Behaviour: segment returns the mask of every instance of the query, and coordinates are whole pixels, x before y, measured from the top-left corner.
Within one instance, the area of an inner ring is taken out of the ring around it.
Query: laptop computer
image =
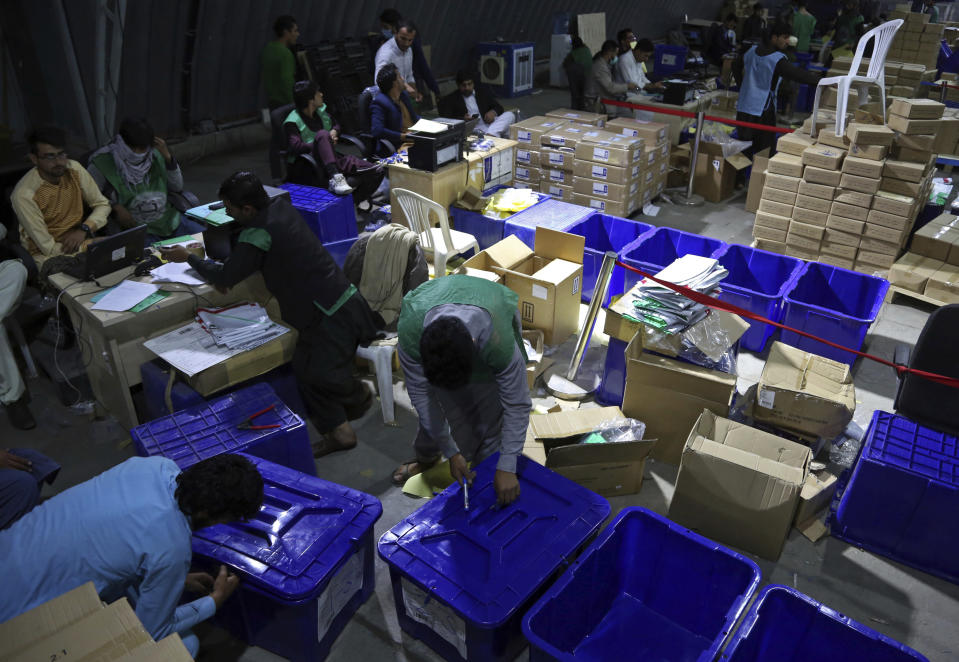
[[[146,233],[146,225],[140,225],[131,229],[103,238],[89,246],[86,251],[86,281],[98,278],[139,261],[143,258]]]

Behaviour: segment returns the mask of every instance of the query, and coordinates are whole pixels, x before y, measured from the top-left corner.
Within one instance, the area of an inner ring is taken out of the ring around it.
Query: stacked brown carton
[[[608,121],[606,130],[628,136],[642,138],[645,144],[643,166],[648,170],[643,179],[643,204],[658,196],[665,188],[670,165],[670,155],[673,148],[670,142],[668,124],[619,117]]]
[[[890,282],[901,289],[919,293],[943,303],[959,303],[959,219],[950,214],[943,214],[929,222],[914,234],[909,251],[890,268]]]
[[[517,187],[539,189],[541,178],[541,138],[544,133],[556,130],[568,124],[566,120],[542,116],[534,116],[510,126],[510,138],[518,142],[515,157],[513,186]]]
[[[649,188],[643,185],[649,172],[645,161],[645,142],[642,138],[603,131],[590,132],[576,147],[573,183],[573,204],[595,208],[607,214],[626,217],[644,205],[644,194],[649,194]]]
[[[897,32],[890,47],[887,57],[892,60],[899,60],[903,62],[920,64],[930,69],[936,68],[940,42],[943,38],[945,25],[929,23],[929,15],[912,12],[895,11],[890,13],[890,19],[901,18],[904,22]]]

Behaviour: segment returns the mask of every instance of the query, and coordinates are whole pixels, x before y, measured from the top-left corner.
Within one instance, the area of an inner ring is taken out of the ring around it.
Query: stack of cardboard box
[[[821,128],[815,141],[806,133],[798,132],[781,137],[778,144],[779,153],[768,162],[754,228],[754,236],[760,248],[867,273],[885,273],[893,263],[903,247],[931,184],[935,161],[932,151],[943,105],[926,99],[894,99],[890,108],[888,126],[866,123],[877,119],[867,113],[858,114],[861,121],[848,124],[845,135],[837,137],[832,125]]]
[[[641,207],[650,199],[654,174],[646,162],[645,141],[641,138],[604,132],[593,132],[577,145],[575,155],[572,203],[579,205],[594,208],[611,215],[625,217]]]
[[[920,294],[942,303],[959,303],[959,218],[950,214],[943,214],[929,222],[914,234],[909,251],[892,266],[889,277],[891,283],[898,288]]]
[[[903,62],[921,64],[930,69],[936,69],[940,41],[943,37],[945,27],[942,23],[933,24],[929,23],[930,14],[922,14],[914,12],[892,11],[889,16],[890,20],[898,18],[904,20],[904,24],[898,30],[890,47],[887,57],[892,60],[899,60]]]
[[[518,143],[515,155],[513,187],[539,189],[541,178],[541,138],[544,133],[557,130],[570,122],[565,120],[543,116],[534,116],[510,126],[510,138]]]
[[[644,195],[644,203],[657,196],[661,193],[665,185],[669,170],[670,155],[673,148],[669,139],[669,127],[665,124],[620,117],[610,120],[607,124],[608,131],[632,137],[642,138],[644,142],[644,155],[643,164],[647,171],[643,178],[642,186],[645,190]]]

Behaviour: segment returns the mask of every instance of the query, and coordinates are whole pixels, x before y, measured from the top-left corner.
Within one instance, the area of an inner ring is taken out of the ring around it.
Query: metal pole
[[[593,331],[597,314],[605,299],[611,275],[617,256],[616,252],[606,251],[600,271],[598,275],[589,307],[572,356],[569,365],[566,375],[567,380],[574,381],[581,365]]]
[[[948,89],[947,84],[944,82],[940,84],[940,102],[944,104],[946,103],[947,95],[947,91]]]
[[[682,192],[675,196],[675,201],[679,204],[694,207],[704,205],[704,199],[699,195],[693,192],[696,169],[700,144],[704,123],[704,110],[697,111],[696,127],[696,131],[690,163],[690,167],[689,180],[685,192]]]

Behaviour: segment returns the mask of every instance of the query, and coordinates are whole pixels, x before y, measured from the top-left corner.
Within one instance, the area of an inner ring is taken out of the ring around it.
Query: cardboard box
[[[846,189],[870,194],[874,194],[879,191],[880,183],[880,179],[853,175],[854,174],[843,173],[840,180],[840,187]]]
[[[800,187],[803,180],[800,178],[774,174],[767,174],[765,180],[765,188],[772,188],[793,193],[800,192]],[[754,163],[754,168],[756,167]]]
[[[945,264],[943,261],[910,252],[905,254],[894,263],[889,271],[889,280],[892,285],[912,292],[923,293],[929,278]]]
[[[791,217],[793,210],[793,206],[787,204],[771,201],[767,199],[761,199],[759,207],[759,211],[780,216]]]
[[[574,164],[573,174],[578,177],[622,185],[628,184],[639,179],[642,172],[642,164],[636,164],[626,167],[620,167],[579,160]]]
[[[583,160],[623,167],[631,166],[641,162],[646,144],[642,138],[622,135],[617,135],[606,132],[590,132],[585,134],[582,141],[576,145],[576,158]]]
[[[807,148],[803,151],[802,162],[805,166],[811,166],[834,171],[839,170],[847,151],[843,149],[827,145],[820,145],[818,144]]]
[[[866,223],[863,229],[863,237],[893,244],[897,247],[901,247],[903,243],[908,236],[908,232],[903,229],[896,229],[876,224]]]
[[[793,208],[792,218],[800,222],[810,224],[821,226],[825,226],[827,221],[828,213],[826,212],[808,209],[797,206]]]
[[[569,147],[551,147],[543,146],[540,151],[540,155],[539,159],[541,168],[567,171],[572,172],[574,168],[575,157],[575,153],[573,149]]]
[[[953,243],[959,240],[959,231],[949,227],[942,227],[930,223],[921,228],[913,234],[910,251],[917,254],[931,257],[938,260],[947,261]]]
[[[905,217],[894,214],[890,214],[873,209],[869,213],[867,217],[867,221],[876,225],[880,225],[894,229],[901,230],[911,227],[912,221],[912,217]]]
[[[786,191],[774,188],[770,186],[766,186],[763,191],[762,196],[762,200],[766,200],[792,206],[795,205],[797,194],[793,192]]]
[[[858,247],[849,245],[839,244],[829,241],[823,241],[820,247],[821,257],[826,256],[840,258],[849,263],[849,266],[841,265],[836,265],[845,268],[851,268],[854,260],[858,252]]]
[[[484,191],[494,186],[507,185],[513,180],[514,154],[518,143],[514,141],[496,137],[488,137],[494,143],[491,149],[481,152],[474,151],[466,154],[465,159],[467,163],[467,186],[471,186],[479,191]]]
[[[830,210],[831,215],[839,216],[858,221],[866,221],[869,210],[863,207],[852,205],[837,201],[834,201]]]
[[[572,202],[573,194],[573,187],[570,185],[563,185],[548,181],[542,181],[540,184],[540,192],[548,194],[557,199],[567,202]]]
[[[755,220],[755,225],[758,225],[783,230],[787,230],[791,221],[789,217],[763,212],[757,212]]]
[[[843,245],[858,248],[860,240],[860,235],[847,232],[828,227],[828,224],[823,236],[823,244],[829,243],[835,245]]]
[[[913,197],[881,191],[875,195],[873,200],[872,209],[878,211],[905,217],[910,216],[916,208],[916,199]]]
[[[805,149],[814,145],[815,141],[807,134],[794,132],[780,136],[777,142],[776,148],[778,152],[789,154],[801,157]]]
[[[807,261],[815,261],[819,259],[819,250],[809,250],[802,248],[787,245],[786,255]]]
[[[594,127],[603,128],[607,119],[607,115],[605,114],[574,110],[566,108],[557,108],[546,113],[546,117],[558,118],[565,121],[594,126]]]
[[[626,185],[615,184],[603,181],[599,181],[589,178],[573,176],[573,185],[574,193],[578,193],[587,196],[615,201],[622,201],[634,197],[639,191],[639,181],[635,180]]]
[[[774,173],[768,173],[767,169],[769,158],[769,147],[753,155],[753,164],[749,181],[747,185],[747,195],[745,205],[745,211],[752,213],[757,212],[762,191],[765,186],[766,179],[770,176],[783,177]]]
[[[648,122],[632,118],[622,117],[617,117],[606,122],[606,131],[617,132],[627,136],[638,137],[642,138],[646,143],[653,144],[657,144],[666,143],[669,138],[669,128],[666,124],[654,122]]]
[[[540,135],[540,143],[544,146],[574,148],[592,128],[584,125],[572,123],[567,123],[556,128],[545,131]]]
[[[797,234],[791,228],[786,237],[785,242],[789,248],[797,248],[818,255],[821,243],[821,239],[813,238]]]
[[[785,243],[787,235],[787,229],[781,229],[755,224],[753,228],[753,237],[757,239],[762,239],[770,241]]]
[[[643,149],[642,155],[639,160],[642,166],[652,169],[655,165],[660,157],[660,149],[658,145],[650,144],[646,144]]]
[[[889,112],[895,115],[910,119],[916,119],[935,120],[941,118],[945,109],[945,105],[937,101],[929,99],[914,99],[894,98],[889,108]]]
[[[920,182],[925,174],[927,162],[921,163],[892,160],[886,160],[881,175],[884,177],[888,177],[911,182]]]
[[[822,198],[809,196],[801,194],[797,196],[796,206],[817,211],[828,213],[831,209],[833,203],[829,200]]]
[[[848,365],[794,348],[777,341],[772,345],[758,385],[757,396],[753,409],[753,417],[758,421],[798,433],[831,439],[840,434],[851,419],[856,406],[855,389]]]
[[[840,185],[841,177],[841,172],[810,166],[805,168],[803,175],[803,179],[808,182],[826,185],[828,186],[837,187]]]
[[[298,332],[279,320],[273,320],[278,324],[289,328],[288,332],[253,349],[242,352],[189,377],[183,376],[188,384],[201,395],[208,396],[240,383],[262,375],[279,366],[287,363],[292,360],[298,336]]]
[[[816,516],[830,504],[838,484],[837,476],[827,471],[823,471],[818,474],[810,472],[808,473],[800,491],[798,507],[794,521],[795,525],[799,527]]]
[[[821,240],[825,229],[824,227],[813,224],[808,224],[792,220],[790,223],[788,230],[791,234],[816,240]],[[789,243],[787,239],[787,244]]]
[[[704,411],[689,434],[684,448],[675,490],[668,512],[669,518],[705,536],[772,560],[778,559],[795,517],[800,491],[808,473],[811,451],[804,446]]]
[[[944,303],[959,303],[959,267],[949,264],[945,264],[929,277],[925,289],[923,293],[929,297]]]
[[[542,178],[541,169],[517,165],[514,169],[514,181],[521,181],[532,185],[536,189]]]
[[[920,197],[923,188],[923,184],[919,182],[909,182],[902,180],[884,177],[880,181],[880,189],[887,192],[916,198]]]
[[[923,164],[927,163],[934,153],[930,151],[917,150],[901,147],[896,147],[893,151],[893,155],[895,159],[902,161]],[[944,140],[942,146],[944,154],[954,154],[956,144],[955,140],[950,141]]]
[[[530,250],[518,237],[511,235],[466,261],[463,266],[489,269],[501,276],[503,284],[518,294],[520,315],[524,328],[542,329],[545,342],[550,345],[561,343],[578,330],[582,277],[582,263],[585,238],[581,236],[560,232],[543,227],[536,227],[534,249]]]
[[[856,191],[842,189],[838,189],[833,202],[839,202],[845,204],[863,208],[867,210],[871,208],[873,195]]]
[[[847,125],[846,134],[852,143],[860,147],[865,146],[891,146],[893,143],[894,132],[886,126],[871,124],[865,124],[853,122]]]
[[[645,200],[617,200],[600,198],[592,196],[588,196],[574,191],[572,195],[572,203],[581,206],[588,207],[609,215],[624,217],[629,216],[632,212],[641,207]]]
[[[64,627],[23,649],[17,654],[7,659],[11,662],[34,662],[38,660],[50,660],[67,659],[61,651],[69,650],[70,659],[112,660],[142,645],[153,641],[144,629],[126,599],[121,599],[104,608],[93,612],[82,619]]]
[[[849,138],[844,135],[837,136],[832,128],[827,128],[827,129],[819,132],[816,139],[816,143],[818,144],[836,147],[840,149],[847,150],[850,144]]]
[[[872,237],[862,236],[860,240],[860,253],[865,252],[876,253],[890,256],[894,259],[900,254],[900,244],[897,242],[891,242],[885,241]]]
[[[624,415],[643,421],[646,425],[646,437],[659,440],[652,454],[655,459],[672,464],[679,464],[689,430],[705,408],[720,416],[727,416],[731,400],[735,392],[736,376],[642,351],[641,341],[634,337],[626,348],[627,376],[623,405]]]
[[[898,147],[902,147],[910,149],[932,152],[936,150],[936,136],[932,135],[905,135],[901,133],[896,133],[894,139],[894,145]]]
[[[794,177],[802,177],[804,173],[804,167],[802,158],[794,155],[779,152],[770,159],[767,164],[767,172]]]
[[[829,201],[833,200],[838,190],[831,186],[813,183],[800,179],[799,183],[798,193],[806,196],[824,199]]]
[[[719,202],[727,198],[734,192],[737,173],[751,165],[751,161],[743,154],[737,154],[727,157],[723,157],[721,144],[702,142],[700,148],[700,152],[697,159],[694,183],[694,190],[707,200],[713,202]],[[767,167],[771,166],[773,158]]]
[[[544,182],[548,182],[560,185],[568,186],[572,186],[574,177],[573,173],[570,171],[545,167],[541,168],[541,176],[540,183]]]
[[[855,265],[854,259],[850,258],[846,258],[834,255],[823,253],[816,259],[820,262],[852,271]]]
[[[785,254],[787,249],[786,244],[782,242],[760,239],[756,239],[754,242],[755,247],[759,249],[780,254]]]
[[[853,234],[861,234],[865,224],[865,220],[856,220],[832,214],[827,217],[826,227]]]
[[[564,120],[542,116],[535,116],[516,123],[509,127],[509,132],[510,139],[533,146],[538,149],[541,142],[541,136],[546,132],[555,130],[569,123]]]
[[[890,128],[900,133],[908,135],[927,135],[934,136],[938,129],[939,119],[907,119],[895,114],[890,114],[887,123]]]
[[[192,662],[193,658],[187,650],[180,637],[176,632],[155,643],[146,643],[117,658],[114,662]]]
[[[946,263],[956,266],[959,266],[959,233],[953,235],[952,239],[953,241],[948,255],[946,259]]]
[[[64,628],[81,620],[103,608],[93,582],[88,582],[0,624],[0,641],[2,645],[0,652],[4,659],[37,643]]]
[[[525,143],[521,146],[517,147],[515,151],[515,165],[530,168],[539,168],[541,164],[540,161],[540,150]]]
[[[605,424],[626,418],[619,407],[601,407],[530,416],[530,428],[536,443],[542,444],[545,451],[545,466],[599,494],[608,497],[639,493],[641,489],[645,460],[657,443],[655,439],[625,441],[609,443],[583,444],[576,443],[582,435],[598,430]]]
[[[851,156],[847,156],[844,161],[842,167],[842,172],[867,178],[878,178],[882,176],[884,167],[883,162]]]
[[[862,158],[880,161],[886,158],[889,152],[890,147],[875,145],[860,145],[852,144],[848,151],[848,155]]]
[[[856,270],[868,273],[872,273],[889,269],[895,262],[896,256],[864,250],[861,247],[856,259]],[[868,265],[868,269],[862,269],[862,265]]]

